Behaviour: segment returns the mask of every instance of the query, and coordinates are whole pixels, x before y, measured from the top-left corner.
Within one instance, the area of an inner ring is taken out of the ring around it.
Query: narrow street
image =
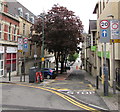
[[[82,70],[75,70],[75,65],[73,65],[71,70],[68,72],[70,73],[66,80],[50,80],[46,79],[43,83],[37,84],[28,83],[22,84],[18,83],[3,83],[2,86],[2,109],[5,110],[84,110],[88,111],[99,110],[108,110],[108,108],[104,102],[96,92],[94,88],[89,81],[85,80],[85,72]]]

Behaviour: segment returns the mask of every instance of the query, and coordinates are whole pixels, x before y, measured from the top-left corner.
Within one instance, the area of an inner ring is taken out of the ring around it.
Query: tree
[[[66,7],[61,6],[58,4],[56,5],[54,5],[50,11],[45,15],[44,20],[45,38],[46,50],[47,48],[49,52],[53,52],[55,56],[56,62],[56,66],[58,71],[58,61],[62,62],[61,63],[61,71],[63,71],[63,66],[64,62],[69,54],[75,52],[77,48],[77,44],[80,42],[81,38],[81,34],[83,30],[83,26],[81,21],[79,17],[75,16],[73,11],[69,11]],[[42,25],[41,27],[42,22],[42,18],[39,16],[35,25],[35,30],[37,33],[41,33],[42,29]]]
[[[77,53],[73,53],[75,54],[70,54],[68,58],[68,62],[69,60],[71,62],[76,60],[79,56],[79,54]]]

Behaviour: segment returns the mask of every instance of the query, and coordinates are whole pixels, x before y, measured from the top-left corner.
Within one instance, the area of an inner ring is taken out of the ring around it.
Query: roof
[[[14,16],[18,16],[19,15],[18,10],[20,8],[22,8],[23,13],[23,17],[25,20],[25,14],[28,13],[29,13],[29,17],[35,17],[33,18],[37,17],[30,11],[20,3],[17,1],[15,2],[7,2],[8,8],[8,13],[9,13]]]
[[[97,28],[96,22],[98,21],[95,20],[89,20],[89,29],[88,33],[90,34],[90,31],[98,29]]]

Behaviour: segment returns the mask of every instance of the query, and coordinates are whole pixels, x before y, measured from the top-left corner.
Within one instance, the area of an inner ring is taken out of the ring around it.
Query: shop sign
[[[4,46],[0,46],[0,53],[4,53]]]
[[[7,47],[6,52],[9,53],[17,53],[17,47]]]

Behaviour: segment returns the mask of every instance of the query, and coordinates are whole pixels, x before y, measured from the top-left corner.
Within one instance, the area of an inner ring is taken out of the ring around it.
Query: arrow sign
[[[100,28],[100,42],[103,43],[109,43],[110,41],[110,20],[101,20],[99,24]]]
[[[102,37],[107,37],[108,33],[107,35],[107,30],[102,30]]]

